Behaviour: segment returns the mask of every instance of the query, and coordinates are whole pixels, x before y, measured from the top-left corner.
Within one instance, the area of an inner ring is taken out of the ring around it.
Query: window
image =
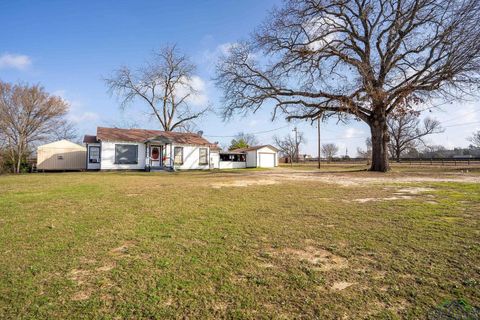
[[[174,164],[181,165],[183,164],[183,147],[175,147],[174,150]]]
[[[206,148],[200,148],[199,151],[199,164],[202,165],[207,165],[208,163],[208,149]]]
[[[116,144],[115,147],[115,164],[138,164],[138,146],[134,145]]]
[[[57,160],[63,160],[63,155],[57,155]]]
[[[246,155],[244,154],[233,154],[223,153],[221,154],[220,155],[220,161],[241,162],[246,162]]]
[[[89,146],[89,163],[99,163],[100,161],[100,147],[98,146]]]

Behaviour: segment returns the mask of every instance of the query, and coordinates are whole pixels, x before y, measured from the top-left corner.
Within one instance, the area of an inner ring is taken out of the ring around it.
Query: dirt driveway
[[[325,172],[298,170],[283,168],[275,168],[275,169],[264,171],[248,171],[231,173],[227,172],[216,173],[215,177],[221,177],[223,181],[210,183],[212,187],[217,188],[225,187],[229,186],[234,187],[245,187],[251,185],[269,185],[279,183],[283,181],[315,181],[341,185],[342,186],[359,186],[371,184],[385,184],[408,183],[433,182],[453,182],[480,183],[480,175],[464,171],[430,172],[400,172],[378,173],[365,171],[335,172]]]

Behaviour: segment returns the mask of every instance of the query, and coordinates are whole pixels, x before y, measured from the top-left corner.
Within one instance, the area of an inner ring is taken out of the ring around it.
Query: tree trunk
[[[379,172],[385,172],[389,170],[388,147],[389,138],[386,121],[386,116],[380,113],[375,115],[374,119],[369,123],[371,131],[372,141],[372,161],[371,166],[369,170]]]

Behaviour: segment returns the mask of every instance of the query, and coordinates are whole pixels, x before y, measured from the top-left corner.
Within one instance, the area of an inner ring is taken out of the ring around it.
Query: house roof
[[[271,145],[261,145],[257,146],[253,146],[244,148],[238,148],[230,151],[235,152],[244,152],[257,150],[262,148],[267,147],[272,149],[278,152],[279,150],[279,149]]]
[[[213,143],[215,144],[210,144],[210,151],[217,151],[219,152],[223,150],[217,145],[219,144]]]
[[[83,143],[97,143],[99,142],[97,138],[97,136],[89,135],[85,135],[83,141]]]
[[[108,128],[104,127],[97,127],[97,139],[104,141],[114,141],[137,142],[144,142],[148,140],[160,140],[178,144],[197,145],[211,145],[211,143],[204,138],[197,134],[193,133],[169,132],[157,130],[137,129]]]

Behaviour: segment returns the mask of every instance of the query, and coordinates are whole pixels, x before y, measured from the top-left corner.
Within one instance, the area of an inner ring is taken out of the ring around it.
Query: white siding
[[[211,151],[210,154],[210,168],[217,169],[219,168],[219,164],[220,160],[219,152],[215,151]]]
[[[219,164],[219,169],[235,169],[246,168],[246,162],[242,162],[224,161],[220,161]]]
[[[123,142],[119,141],[113,142],[101,141],[101,170],[115,170],[119,169],[132,170],[144,170],[145,166],[146,147],[144,143],[127,142]],[[138,159],[137,164],[115,164],[115,144],[123,144],[138,145]]]
[[[92,146],[101,146],[100,143],[90,143],[88,144],[87,145],[87,156],[85,162],[86,160],[87,166],[87,170],[99,170],[100,168],[100,163],[89,163],[89,159],[90,157],[89,153],[90,151],[89,147]],[[100,147],[100,158],[102,154],[102,151]],[[101,163],[101,160],[100,161]]]
[[[207,148],[207,161],[209,162],[210,160],[209,148],[201,146],[177,145],[173,145],[171,149],[173,154],[175,146],[176,147],[183,147],[183,165],[175,165],[175,169],[184,170],[190,170],[195,169],[206,170],[210,168],[209,163],[203,165],[199,165],[200,148]],[[167,159],[171,158],[170,153],[170,145],[167,145],[166,148]],[[166,165],[170,162],[167,160]]]
[[[250,151],[247,152],[247,167],[259,167],[260,165],[260,154],[273,154],[274,156],[274,166],[278,166],[278,152],[274,149],[271,148],[267,146],[256,150]]]
[[[246,167],[250,168],[254,168],[257,167],[257,151],[255,150],[251,150],[253,151],[248,151],[246,157]]]
[[[100,168],[103,170],[115,170],[119,169],[134,170],[142,170],[145,168],[146,160],[146,146],[144,143],[126,142],[117,141],[115,142],[105,142],[101,141],[101,163]],[[168,145],[165,147],[166,159],[164,165],[170,165],[170,160],[173,156],[173,151],[175,147],[183,147],[183,165],[175,165],[175,169],[184,170],[198,169],[205,170],[210,169],[209,163],[202,165],[199,164],[200,148],[207,148],[207,161],[210,160],[209,148],[207,147],[186,145],[174,145],[172,146]],[[138,164],[115,164],[115,144],[125,144],[138,145]]]

